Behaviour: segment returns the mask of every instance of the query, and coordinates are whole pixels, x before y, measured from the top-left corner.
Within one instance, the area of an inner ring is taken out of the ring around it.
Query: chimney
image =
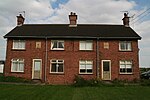
[[[24,21],[25,19],[22,15],[21,13],[18,17],[17,15],[17,25],[20,26],[24,24]]]
[[[77,27],[77,17],[76,13],[71,12],[69,16],[69,18],[70,22],[69,27]]]
[[[129,18],[131,17],[128,17],[128,13],[124,13],[124,18],[121,20],[123,20],[123,24],[125,27],[129,27]]]

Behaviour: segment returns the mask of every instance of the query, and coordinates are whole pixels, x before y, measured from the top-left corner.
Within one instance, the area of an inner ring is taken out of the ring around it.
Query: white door
[[[41,79],[42,71],[41,72],[42,66],[42,60],[40,59],[33,59],[33,64],[32,75],[32,79]]]
[[[102,79],[105,80],[111,80],[111,61],[109,60],[102,60]]]

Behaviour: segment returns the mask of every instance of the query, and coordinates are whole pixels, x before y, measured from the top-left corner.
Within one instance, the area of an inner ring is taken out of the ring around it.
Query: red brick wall
[[[80,75],[81,76],[87,79],[97,78],[96,77],[96,41],[93,41],[94,45],[93,46],[94,49],[91,51],[80,51],[79,48],[79,41],[77,40],[65,40],[65,50],[61,51],[53,50],[51,50],[51,42],[49,39],[47,43],[48,50],[48,54],[46,70],[46,81],[51,84],[66,84],[73,83],[74,77],[75,75],[79,75],[79,65],[79,60],[93,60],[93,74],[89,75]],[[12,40],[8,38],[7,45],[6,57],[5,74],[7,76],[14,76],[21,77],[29,79],[32,79],[32,65],[33,59],[42,59],[42,80],[44,83],[45,71],[45,63],[46,65],[45,58],[45,51],[46,53],[45,47],[45,43],[46,43],[44,39],[38,40],[34,39],[27,39],[26,42],[26,50],[19,51],[15,50],[12,50]],[[101,66],[101,60],[111,60],[111,78],[112,80],[117,78],[120,79],[125,79],[132,80],[136,78],[139,78],[139,72],[138,53],[138,45],[136,40],[132,41],[132,45],[133,51],[131,52],[120,52],[119,49],[119,41],[116,40],[106,41],[109,42],[109,49],[104,49],[103,46],[104,40],[99,41],[99,53],[100,63],[99,61],[100,67],[100,80],[101,78],[102,71]],[[119,74],[119,60],[133,60],[133,71],[134,71],[132,75],[127,75]],[[64,60],[64,74],[56,74],[50,73],[50,60],[53,59],[60,59]],[[11,72],[11,59],[13,58],[21,58],[25,59],[25,64],[24,69],[25,69],[23,73],[15,73]],[[40,49],[37,49],[35,45],[39,41],[40,41],[42,46]]]
[[[110,42],[109,40],[109,49],[104,49],[103,47],[103,43],[107,41],[100,41],[100,59],[103,60],[111,60],[111,79],[114,80],[114,79],[127,80],[139,79],[139,64],[138,53],[139,51],[138,46],[138,42],[136,40],[132,41],[132,51],[127,52],[119,51],[119,41],[115,40],[111,40]],[[120,74],[119,71],[119,61],[122,60],[131,60],[133,64],[133,74]],[[102,68],[101,71],[102,73]]]

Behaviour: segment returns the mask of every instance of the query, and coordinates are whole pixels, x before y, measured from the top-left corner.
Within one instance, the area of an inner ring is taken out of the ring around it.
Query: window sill
[[[64,51],[64,49],[51,49],[51,51]]]
[[[79,73],[79,75],[93,75],[93,73]]]
[[[11,73],[19,73],[24,74],[24,72],[20,71],[11,71]]]
[[[80,50],[78,51],[89,52],[93,52],[95,50]]]
[[[57,75],[64,75],[64,71],[63,73],[55,72],[57,73],[53,72],[48,73],[50,74]]]
[[[120,75],[133,75],[133,73],[120,73]]]
[[[12,49],[12,51],[26,51],[26,49]]]
[[[133,52],[133,50],[119,50],[119,52]]]

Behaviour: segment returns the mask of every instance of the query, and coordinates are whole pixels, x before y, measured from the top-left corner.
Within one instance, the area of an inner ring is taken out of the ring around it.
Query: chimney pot
[[[77,27],[77,17],[76,13],[71,12],[69,16],[69,18],[70,22],[69,27]]]
[[[128,17],[128,13],[124,13],[124,18],[121,20],[123,20],[123,24],[125,27],[129,27],[129,18],[131,17]]]
[[[17,25],[20,26],[24,24],[24,22],[25,18],[21,15],[23,14],[19,14],[19,16],[17,16]]]

